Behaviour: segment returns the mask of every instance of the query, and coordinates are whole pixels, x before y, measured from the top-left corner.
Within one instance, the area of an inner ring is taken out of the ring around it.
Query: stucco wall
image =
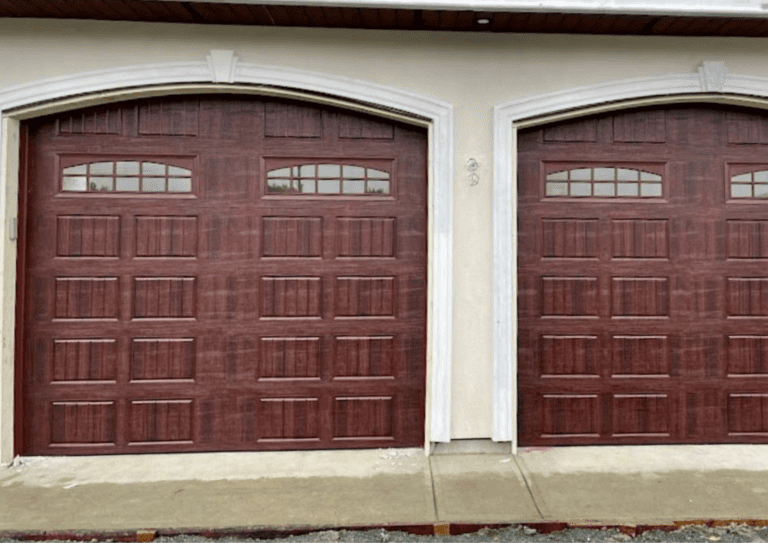
[[[455,113],[456,162],[454,244],[454,304],[452,416],[452,439],[490,437],[492,427],[491,393],[492,259],[491,187],[493,152],[492,108],[497,103],[583,85],[646,76],[695,72],[703,60],[725,61],[727,68],[735,73],[768,76],[768,41],[759,39],[671,38],[406,32],[179,25],[0,19],[0,89],[56,76],[107,68],[156,62],[202,61],[211,49],[233,50],[243,62],[297,68],[358,79],[428,95],[453,105]],[[470,157],[479,161],[479,183],[472,186],[466,166]],[[11,401],[7,386],[0,397],[5,413]]]

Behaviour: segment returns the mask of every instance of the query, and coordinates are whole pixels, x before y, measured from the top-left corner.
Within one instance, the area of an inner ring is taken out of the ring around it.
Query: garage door
[[[523,445],[587,444],[768,442],[768,116],[756,111],[697,107],[632,110],[521,132],[519,140],[519,344],[520,440]]]
[[[384,447],[420,446],[424,435],[427,222],[426,134],[408,126],[300,103],[218,96],[155,100],[105,106],[28,123],[28,152],[24,274],[20,306],[23,335],[23,453],[48,455],[186,451]]]

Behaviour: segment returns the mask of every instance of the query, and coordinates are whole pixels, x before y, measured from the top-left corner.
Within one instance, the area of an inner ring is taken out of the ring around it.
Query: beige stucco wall
[[[432,96],[455,107],[455,156],[456,162],[454,242],[454,327],[453,338],[452,439],[491,437],[492,329],[492,231],[491,213],[492,143],[492,108],[497,103],[583,85],[647,76],[695,72],[703,60],[725,61],[730,72],[768,77],[768,39],[671,38],[469,33],[406,32],[277,28],[0,19],[0,89],[51,77],[100,69],[157,62],[202,61],[211,49],[233,50],[243,62],[298,68],[363,80]],[[470,157],[479,161],[479,183],[472,186],[466,166]],[[1,414],[7,413],[12,401],[7,385],[0,393]],[[9,364],[10,350],[3,349],[3,364]],[[9,417],[0,416],[1,424],[8,425]]]

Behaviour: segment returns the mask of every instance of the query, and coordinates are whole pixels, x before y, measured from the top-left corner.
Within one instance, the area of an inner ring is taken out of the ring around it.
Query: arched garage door
[[[28,123],[25,257],[20,320],[23,324],[23,451],[28,454],[103,454],[108,453],[417,446],[424,441],[427,219],[426,134],[405,125],[294,102],[217,96],[141,101],[67,113]]]
[[[520,442],[524,445],[656,443],[768,442],[768,116],[761,112],[723,108],[677,107],[641,110],[589,118],[522,132],[519,138],[519,342]]]

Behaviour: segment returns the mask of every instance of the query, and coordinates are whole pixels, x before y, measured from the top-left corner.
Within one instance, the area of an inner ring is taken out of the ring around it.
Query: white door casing
[[[16,285],[16,256],[15,223],[18,205],[18,174],[19,124],[24,119],[94,104],[157,95],[222,92],[296,97],[363,111],[429,127],[429,223],[427,392],[425,444],[450,441],[450,412],[453,304],[452,276],[453,238],[454,118],[452,105],[429,97],[389,87],[344,77],[282,67],[258,65],[240,61],[232,51],[213,50],[205,60],[112,68],[41,80],[0,90],[0,185],[0,211],[3,216],[0,222],[0,273],[0,296],[4,308],[0,316],[0,330],[3,340],[0,356],[0,463],[11,461],[14,450],[14,393],[15,367],[14,352]]]
[[[493,227],[493,441],[512,442],[513,453],[517,447],[517,178],[517,130],[550,122],[633,107],[688,102],[729,104],[768,109],[768,77],[731,74],[722,62],[704,62],[696,73],[666,75],[608,82],[523,98],[499,104],[494,107],[494,171],[492,205]]]

